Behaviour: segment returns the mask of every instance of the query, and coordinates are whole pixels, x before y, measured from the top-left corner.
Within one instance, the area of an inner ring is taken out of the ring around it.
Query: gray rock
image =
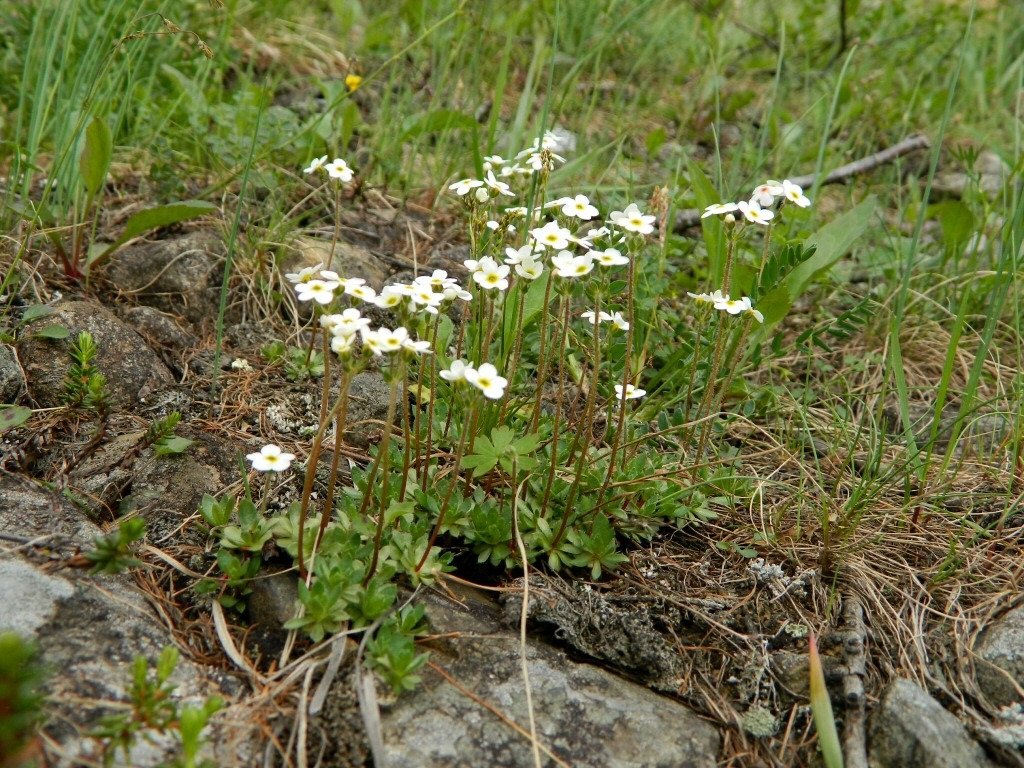
[[[720,738],[715,730],[682,705],[594,666],[572,662],[562,652],[542,643],[529,640],[526,651],[539,741],[565,762],[578,768],[619,768],[649,766],[683,768],[715,765]],[[533,765],[529,740],[429,669],[419,690],[402,696],[382,714],[383,739],[388,765],[394,768],[427,768],[453,765],[494,768]],[[467,592],[459,603],[433,592],[427,595],[428,618],[435,631],[449,638],[431,659],[460,684],[488,702],[521,727],[529,728],[517,633],[502,628],[499,609],[474,593]]]
[[[24,559],[9,546],[18,539],[28,542],[19,550],[31,555],[33,542],[43,551],[66,556],[91,547],[91,538],[102,531],[61,495],[39,488],[23,477],[4,475],[0,477],[0,530],[7,534],[0,557],[0,632],[14,630],[39,646],[38,659],[48,676],[44,687],[48,698],[46,736],[60,745],[59,758],[48,764],[63,768],[96,762],[99,743],[85,735],[99,725],[100,717],[125,709],[135,656],[143,656],[154,664],[164,647],[176,644],[171,630],[161,623],[129,575],[92,577],[70,569],[53,572],[45,558]],[[205,669],[183,655],[171,680],[178,686],[175,697],[195,706],[211,695],[235,695],[241,692],[236,681],[220,672]],[[141,768],[164,764],[173,753],[174,741],[170,734],[151,743],[142,740],[132,754],[132,764]],[[248,764],[236,756],[233,744],[225,740],[217,765]]]
[[[289,632],[283,628],[284,623],[295,617],[298,600],[298,577],[295,571],[268,575],[264,573],[250,583],[251,593],[247,598],[248,619],[251,627],[248,640],[249,646],[255,646],[264,658],[278,657],[285,646]]]
[[[94,367],[107,378],[108,391],[118,404],[129,407],[139,404],[154,390],[172,383],[174,377],[139,334],[106,309],[90,302],[67,302],[54,307],[55,312],[24,329],[18,342],[18,354],[27,377],[30,396],[42,407],[56,407],[62,404],[65,377],[71,362],[69,350],[81,331],[90,331],[98,347]],[[51,324],[60,324],[70,330],[70,337],[63,339],[46,339],[34,337],[32,331]]]
[[[330,261],[333,271],[346,278],[362,278],[375,290],[379,291],[388,280],[391,270],[367,248],[353,243],[338,242],[334,249],[333,261],[331,261],[331,241],[307,237],[297,238],[294,244],[295,252],[284,260],[282,271],[286,273],[321,264],[326,269]]]
[[[873,716],[869,740],[869,757],[871,768],[995,768],[996,764],[987,757],[982,747],[970,738],[960,720],[946,710],[925,691],[912,682],[904,679],[896,679],[890,685],[882,699],[879,709]]]
[[[182,328],[173,317],[149,306],[137,306],[126,311],[123,316],[125,322],[155,344],[175,350],[183,350],[195,344],[196,340],[192,334]]]
[[[88,520],[69,500],[58,492],[39,486],[23,476],[0,473],[0,532],[44,546],[57,553],[70,554],[77,548],[90,546],[94,536],[101,532],[99,528]]]
[[[994,199],[1002,192],[1012,173],[1012,169],[1000,156],[988,150],[980,152],[972,170],[977,178],[979,187],[989,198]],[[966,173],[958,171],[945,171],[936,174],[932,185],[933,193],[946,195],[959,198],[963,196],[972,181]]]
[[[14,403],[17,399],[26,389],[26,378],[16,356],[14,348],[6,344],[0,344],[0,403]]]
[[[1024,687],[1024,606],[1018,606],[987,627],[980,637],[975,650],[977,658],[975,668],[978,686],[991,703],[998,707],[1006,707],[1024,700],[1018,692],[1017,686]]]
[[[383,423],[387,416],[390,396],[390,387],[379,372],[369,371],[357,374],[352,380],[350,388],[346,422],[345,439],[348,444],[361,448],[367,448],[382,433]],[[400,423],[401,414],[400,407],[396,411],[396,423]]]
[[[40,572],[24,561],[12,559],[0,562],[0,593],[5,597],[0,603],[0,631],[15,631],[27,639],[33,638],[38,629],[48,622],[56,613],[59,601],[71,597],[75,590],[69,582],[59,577]]]
[[[193,232],[180,237],[141,243],[119,250],[110,260],[107,277],[122,290],[133,293],[141,302],[165,311],[181,314],[194,321],[214,315],[216,303],[212,303],[211,285],[217,280],[224,249],[219,238],[208,232]]]
[[[184,527],[183,522],[197,511],[204,494],[216,495],[237,477],[237,464],[233,464],[235,451],[204,436],[203,440],[195,442],[184,454],[169,456],[157,456],[151,448],[144,451],[133,467],[131,494],[128,504],[146,518],[148,525],[148,539],[158,548],[168,541],[203,546],[207,537],[193,526]]]

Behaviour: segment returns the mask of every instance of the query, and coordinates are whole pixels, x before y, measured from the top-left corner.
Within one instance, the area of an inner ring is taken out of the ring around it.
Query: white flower
[[[432,286],[414,282],[413,289],[409,296],[414,307],[422,309],[431,314],[438,314],[438,308],[443,301],[444,297],[442,293],[435,293]]]
[[[488,170],[485,180],[485,184],[491,189],[496,191],[499,195],[505,195],[514,197],[515,195],[510,189],[509,185],[496,179],[492,170]]]
[[[243,358],[237,358],[232,361],[231,366],[232,370],[238,370],[247,371],[251,370],[251,366],[247,360]]]
[[[364,348],[369,350],[378,357],[385,353],[391,354],[400,350],[408,338],[408,330],[402,326],[392,330],[382,327],[375,331],[364,327],[361,332]]]
[[[285,273],[286,280],[295,284],[309,282],[313,277],[322,267],[322,262],[312,266],[306,267],[295,273]]]
[[[313,159],[308,167],[304,169],[304,174],[311,174],[316,172],[324,167],[328,156],[325,155],[318,158]]]
[[[340,158],[336,158],[330,163],[324,166],[331,178],[334,178],[346,183],[351,181],[354,175],[353,171],[344,160]]]
[[[340,356],[347,356],[352,352],[355,340],[355,335],[333,335],[331,339],[330,346],[333,352]]]
[[[810,207],[811,201],[804,195],[801,187],[793,183],[788,180],[784,180],[782,185],[783,195],[787,200],[801,207]]]
[[[341,337],[352,338],[365,328],[369,328],[371,322],[369,318],[362,317],[360,311],[354,308],[347,308],[342,312],[338,314],[327,315],[321,318],[321,325],[334,337]]]
[[[466,372],[472,370],[472,366],[460,359],[457,359],[452,361],[448,369],[440,371],[439,375],[444,379],[454,384],[466,381]]]
[[[717,290],[710,294],[706,293],[695,294],[697,293],[687,292],[687,295],[695,300],[700,304],[708,303],[709,304],[716,304],[721,300],[729,298],[727,297],[723,297],[722,290]]]
[[[646,391],[638,388],[631,384],[627,384],[624,392],[622,384],[615,384],[615,389],[616,397],[621,401],[640,398],[646,395]]]
[[[607,267],[624,265],[629,263],[629,259],[621,253],[618,249],[613,248],[609,248],[603,251],[591,251],[590,255],[602,266]]]
[[[506,256],[504,263],[510,266],[514,266],[520,263],[527,258],[534,258],[536,252],[533,246],[528,244],[521,246],[518,250],[509,246],[506,247]]]
[[[736,203],[729,202],[727,203],[718,203],[707,206],[701,218],[705,218],[714,215],[722,215],[731,213],[739,209]]]
[[[520,152],[516,157],[516,160],[523,160],[528,168],[534,172],[539,172],[543,170],[553,170],[556,162],[561,163],[565,163],[565,158],[548,149],[540,151],[531,148]]]
[[[563,250],[557,256],[553,257],[551,263],[553,268],[558,276],[566,278],[570,278],[583,276],[591,272],[593,268],[594,262],[593,258],[589,254],[583,254],[575,257],[571,252]]]
[[[727,296],[723,297],[719,294],[714,300],[715,309],[725,311],[732,315],[737,315],[741,313],[751,316],[759,322],[763,324],[764,320],[763,314],[759,311],[753,308],[750,297],[744,296],[739,299],[731,299]]]
[[[477,201],[482,204],[487,202],[490,198],[490,193],[486,187],[481,187],[474,190],[474,195]]]
[[[589,199],[584,195],[580,194],[573,197],[563,198],[555,202],[561,204],[561,211],[565,216],[585,220],[593,219],[599,215],[598,209],[590,203]]]
[[[479,180],[467,178],[454,183],[449,186],[449,190],[455,191],[460,196],[464,196],[473,189],[483,186],[484,182]]]
[[[731,299],[728,297],[723,297],[715,302],[715,309],[728,312],[731,315],[736,315],[750,308],[750,300],[746,297],[739,299]]]
[[[756,223],[767,226],[770,220],[774,217],[774,213],[769,210],[762,209],[756,200],[751,200],[750,202],[741,201],[737,205],[739,211],[743,214],[746,219],[752,223]]]
[[[431,354],[432,352],[430,342],[425,340],[414,340],[410,338],[405,338],[402,343],[402,349],[415,354]]]
[[[473,274],[473,279],[475,283],[485,290],[495,289],[502,291],[508,288],[509,282],[507,278],[510,272],[510,267],[506,265],[499,265],[492,257],[485,257],[478,262],[478,268]]]
[[[464,289],[454,281],[443,289],[443,298],[445,302],[451,302],[457,299],[467,302],[472,300],[472,294]]]
[[[312,300],[322,305],[330,304],[334,297],[334,291],[337,285],[320,280],[314,279],[301,283],[296,286],[297,298],[303,302]]]
[[[613,325],[616,329],[624,331],[629,330],[630,324],[623,316],[620,311],[617,311],[612,314],[611,321]]]
[[[407,291],[394,284],[385,286],[380,293],[376,296],[373,302],[376,306],[383,308],[393,308],[401,304],[404,298],[410,294]]]
[[[296,457],[291,453],[283,452],[279,446],[270,444],[263,447],[259,452],[248,454],[246,458],[252,463],[254,470],[262,472],[272,471],[277,472],[283,472],[287,470]]]
[[[498,375],[495,366],[489,363],[484,363],[478,369],[466,368],[464,372],[465,380],[480,390],[488,399],[501,399],[508,384],[507,379]]]
[[[567,248],[572,237],[569,230],[560,226],[556,221],[550,221],[542,227],[531,230],[530,234],[538,245],[545,248],[562,249]]]
[[[774,204],[775,198],[784,195],[784,187],[778,181],[770,180],[754,189],[750,202],[756,202],[763,208],[767,208]]]
[[[352,278],[344,283],[344,293],[362,301],[373,303],[376,297],[376,291],[368,286],[361,283],[366,282],[358,278],[359,283],[356,283]]]
[[[503,158],[497,155],[483,157],[483,168],[486,172],[496,167],[504,166],[506,162]]]
[[[652,233],[654,229],[655,216],[643,214],[635,203],[631,203],[624,211],[612,211],[609,217],[613,224],[626,231],[644,235]]]
[[[514,266],[516,274],[528,280],[534,280],[541,276],[544,270],[544,264],[532,256],[525,258]]]
[[[517,175],[522,175],[527,176],[532,173],[531,169],[525,168],[517,163],[512,165],[507,165],[501,168],[500,175],[504,178],[508,178]]]
[[[588,320],[593,324],[597,324],[600,322],[610,322],[612,319],[612,315],[604,311],[600,311],[596,316],[594,310],[588,310],[581,313],[581,317]]]

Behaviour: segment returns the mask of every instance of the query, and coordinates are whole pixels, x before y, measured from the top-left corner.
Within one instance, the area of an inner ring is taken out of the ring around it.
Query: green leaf
[[[112,157],[113,141],[111,130],[105,121],[93,116],[85,128],[83,145],[80,157],[80,173],[90,197],[95,197],[103,188]]]
[[[959,200],[951,200],[929,205],[927,213],[927,218],[937,218],[941,226],[944,244],[949,247],[955,247],[968,241],[977,229],[974,214],[968,206]]]
[[[791,272],[786,282],[790,293],[795,300],[801,296],[813,279],[832,267],[852,246],[865,232],[873,218],[877,204],[877,197],[871,195],[854,208],[823,227],[805,241],[805,250],[815,246],[815,253]]]
[[[811,634],[809,638],[810,673],[810,699],[813,718],[818,734],[819,746],[827,768],[843,768],[843,759],[841,745],[819,655],[815,636]]]
[[[32,410],[26,407],[13,405],[0,406],[0,435],[19,426],[27,420],[32,414]]]
[[[116,241],[94,256],[90,256],[89,265],[91,266],[106,259],[123,244],[129,240],[151,230],[189,220],[216,210],[216,206],[205,201],[191,200],[159,206],[136,213],[128,220],[124,232]]]
[[[55,310],[49,306],[41,304],[36,304],[28,307],[23,313],[21,320],[22,325],[27,324],[37,319],[54,314]]]
[[[411,116],[403,122],[402,133],[399,141],[403,142],[430,133],[436,133],[459,129],[472,130],[476,127],[476,121],[474,117],[465,113],[449,109],[438,109]]]
[[[720,287],[724,277],[725,259],[726,253],[722,228],[722,223],[716,215],[701,219],[702,233],[706,244],[713,282],[716,287]],[[717,191],[698,165],[688,158],[687,163],[689,177],[693,187],[698,209],[703,210],[708,206],[722,201],[721,193]]]
[[[46,327],[37,332],[32,335],[37,338],[56,339],[64,339],[70,336],[70,332],[66,327],[55,324]]]
[[[875,213],[877,198],[871,195],[854,208],[823,227],[804,242],[804,250],[815,249],[812,255],[793,269],[781,284],[766,293],[757,303],[757,308],[764,315],[764,322],[759,331],[760,339],[766,338],[770,328],[782,319],[815,278],[833,266],[852,246],[857,239],[866,231]]]
[[[161,456],[179,454],[183,453],[194,441],[178,436],[170,436],[162,439],[153,445],[156,455]]]

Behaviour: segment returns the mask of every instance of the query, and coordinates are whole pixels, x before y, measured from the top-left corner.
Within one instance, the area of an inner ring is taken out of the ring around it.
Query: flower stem
[[[401,363],[402,359],[399,354],[392,360],[390,373],[392,380],[390,384],[391,390],[384,432],[376,458],[367,477],[367,484],[360,510],[361,515],[365,513],[372,495],[372,486],[379,467],[383,467],[384,474],[380,508],[378,514],[372,558],[362,585],[366,586],[375,573],[378,562],[386,514],[388,477],[387,467],[391,432],[397,406],[399,382],[404,367]]]

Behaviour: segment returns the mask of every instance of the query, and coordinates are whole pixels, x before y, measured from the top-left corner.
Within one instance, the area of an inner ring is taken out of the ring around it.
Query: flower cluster
[[[805,196],[801,187],[787,179],[781,182],[770,180],[756,188],[748,201],[718,203],[707,206],[701,218],[718,215],[726,216],[726,221],[735,221],[734,213],[738,211],[746,221],[767,226],[774,217],[774,213],[771,209],[777,197],[803,208],[810,206],[810,200]]]
[[[688,296],[700,303],[712,304],[715,310],[724,311],[731,315],[736,315],[743,313],[752,317],[759,322],[764,323],[763,313],[753,308],[750,297],[744,296],[739,299],[732,299],[727,295],[723,295],[722,290],[717,290],[710,294],[706,293],[695,294],[697,293],[687,292]]]

